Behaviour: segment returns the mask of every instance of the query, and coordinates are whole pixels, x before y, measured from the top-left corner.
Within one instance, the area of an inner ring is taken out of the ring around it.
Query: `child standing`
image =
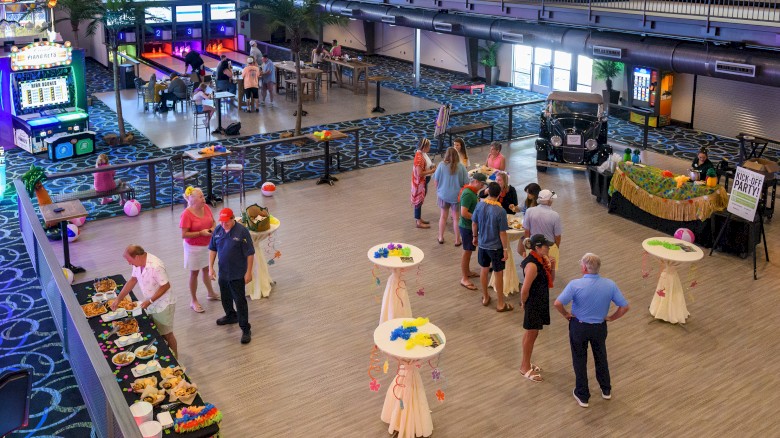
[[[116,173],[113,169],[109,171],[97,172],[93,173],[94,181],[94,187],[97,192],[105,192],[113,190],[117,187],[117,183],[114,178]],[[96,168],[98,168],[109,165],[109,161],[106,154],[100,154],[97,159],[96,164]],[[113,197],[103,197],[100,202],[103,205],[108,204],[114,201]]]

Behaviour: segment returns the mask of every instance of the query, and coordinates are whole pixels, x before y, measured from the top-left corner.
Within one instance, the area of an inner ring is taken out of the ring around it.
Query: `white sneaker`
[[[579,406],[584,408],[588,408],[589,404],[587,402],[583,402],[581,401],[573,390],[572,393]]]
[[[601,394],[602,398],[606,400],[610,400],[612,396],[611,395],[611,391],[604,392],[606,391],[602,390],[601,389]]]

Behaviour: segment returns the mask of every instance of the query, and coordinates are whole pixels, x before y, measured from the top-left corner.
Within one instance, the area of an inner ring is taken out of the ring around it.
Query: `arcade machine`
[[[244,47],[243,42],[238,39],[243,40],[244,36],[237,33],[237,16],[235,3],[218,3],[209,5],[209,22],[206,51],[218,58],[222,55],[226,55],[234,64],[244,65],[247,55],[244,53],[239,52],[239,47]]]
[[[69,42],[62,44],[44,41],[32,43],[22,48],[12,47],[10,56],[0,57],[0,83],[2,87],[0,98],[0,132],[14,134],[0,136],[4,146],[12,141],[17,146],[33,154],[48,151],[51,159],[56,160],[89,154],[95,152],[95,134],[89,130],[86,96],[84,50],[72,50]]]
[[[175,40],[173,46],[173,56],[182,59],[192,50],[203,53],[203,27],[204,17],[202,5],[175,6]]]
[[[664,72],[646,67],[633,67],[633,73],[629,78],[629,83],[628,87],[631,91],[629,105],[635,107],[651,110],[650,118],[648,125],[652,127],[662,127],[671,123],[672,93],[674,74],[670,72]],[[644,114],[631,111],[630,121],[639,124],[644,124]]]

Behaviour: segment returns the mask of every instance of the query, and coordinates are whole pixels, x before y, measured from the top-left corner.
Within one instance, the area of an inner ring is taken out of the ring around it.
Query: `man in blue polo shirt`
[[[570,344],[576,381],[573,395],[579,405],[584,408],[588,407],[589,394],[587,371],[587,361],[588,343],[592,346],[596,372],[596,376],[604,399],[611,400],[611,385],[606,352],[607,322],[621,318],[629,309],[629,304],[613,281],[599,276],[601,261],[597,255],[587,252],[580,261],[583,278],[572,280],[554,302],[555,307],[569,322]],[[613,314],[608,316],[609,309],[613,301],[618,308]],[[563,307],[572,302],[571,313]]]
[[[508,225],[506,212],[497,200],[501,190],[500,184],[492,181],[488,186],[488,198],[477,204],[471,217],[472,223],[473,245],[478,247],[478,263],[482,267],[480,277],[483,294],[482,305],[488,306],[491,300],[488,290],[488,272],[491,265],[495,276],[495,289],[497,293],[497,312],[504,312],[513,310],[512,306],[504,301],[503,288],[503,272],[509,249],[507,235]]]
[[[251,326],[248,320],[248,308],[246,298],[245,285],[252,281],[252,272],[253,260],[255,251],[250,233],[245,227],[235,221],[233,211],[227,207],[220,211],[219,218],[220,225],[214,230],[209,246],[209,274],[212,280],[216,279],[214,264],[216,257],[219,256],[219,285],[222,304],[226,315],[217,320],[217,325],[238,324],[242,330],[241,344],[248,344],[251,340]]]

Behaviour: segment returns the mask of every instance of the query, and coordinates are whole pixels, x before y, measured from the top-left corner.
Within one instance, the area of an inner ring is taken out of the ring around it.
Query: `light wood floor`
[[[428,317],[446,332],[448,343],[440,364],[446,379],[446,401],[440,405],[433,395],[437,388],[427,372],[423,374],[437,437],[584,436],[778,436],[780,398],[776,302],[778,291],[780,242],[777,224],[766,225],[772,263],[759,260],[759,280],[752,281],[751,261],[719,253],[696,264],[699,284],[687,299],[691,316],[685,327],[654,321],[648,312],[659,267],[653,261],[651,279],[642,280],[642,240],[657,235],[656,231],[609,214],[591,195],[584,172],[554,169],[538,176],[541,185],[559,193],[553,208],[561,213],[564,225],[560,268],[552,299],[579,273],[577,260],[587,251],[598,253],[603,259],[602,274],[617,281],[633,308],[624,318],[611,324],[608,343],[614,399],[601,400],[590,360],[591,408],[580,409],[571,396],[574,380],[565,321],[554,312],[552,325],[544,329],[537,340],[533,361],[544,368],[544,383],[531,383],[518,374],[523,317],[519,311],[501,314],[480,305],[480,294],[458,286],[461,249],[453,246],[452,226],[448,226],[445,246],[436,242],[436,231],[415,229],[409,200],[410,162],[343,173],[334,187],[315,185],[313,180],[280,185],[274,198],[263,198],[255,191],[248,198],[263,204],[283,222],[276,238],[283,257],[269,269],[277,284],[269,299],[250,302],[253,341],[240,346],[238,326],[216,327],[215,320],[222,315],[219,303],[201,300],[208,312],[198,315],[190,310],[177,219],[183,207],[145,212],[137,218],[124,217],[88,223],[72,249],[74,262],[88,268],[76,281],[117,273],[131,273],[121,254],[127,244],[137,242],[166,262],[177,301],[175,333],[179,341],[180,358],[206,398],[224,411],[223,431],[225,437],[385,437],[388,427],[378,417],[391,376],[383,376],[380,393],[370,392],[367,366],[380,308],[379,300],[389,272],[381,271],[382,286],[375,287],[366,250],[374,244],[388,241],[412,243],[426,251],[418,286],[414,270],[407,275],[414,315]],[[512,182],[521,193],[525,184],[537,179],[532,141],[516,141],[507,152]],[[436,226],[435,190],[427,199],[422,213]],[[688,164],[655,155],[652,162],[681,170]],[[486,157],[486,148],[472,150],[472,160]],[[424,286],[424,298],[413,292]]]

